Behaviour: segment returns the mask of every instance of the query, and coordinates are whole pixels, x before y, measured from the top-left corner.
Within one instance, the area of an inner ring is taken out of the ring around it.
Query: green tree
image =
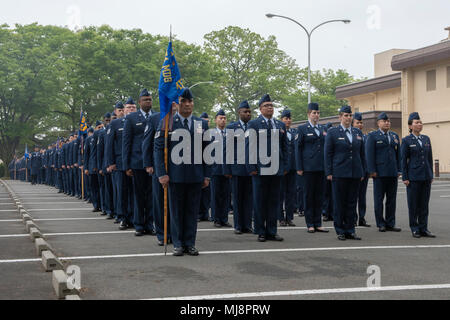
[[[43,119],[48,112],[49,106],[55,103],[57,95],[61,88],[63,83],[60,71],[62,67],[62,61],[58,60],[61,36],[63,32],[61,28],[50,26],[41,27],[35,24],[24,26],[16,25],[14,29],[10,29],[7,25],[0,26],[0,152],[0,157],[8,163],[12,158],[16,150],[22,149],[24,143],[31,145],[39,142],[38,135],[43,134],[51,128]]]
[[[205,51],[214,58],[215,66],[215,73],[218,77],[216,82],[220,89],[216,102],[226,111],[236,115],[236,110],[242,100],[247,100],[255,106],[260,97],[265,93],[269,93],[273,99],[278,100],[295,92],[300,84],[300,70],[293,59],[289,57],[279,48],[274,36],[264,39],[261,35],[239,27],[231,26],[219,31],[215,31],[205,35]]]
[[[336,71],[329,69],[324,69],[321,71],[313,71],[311,74],[312,101],[319,103],[321,111],[321,117],[335,116],[339,108],[346,103],[345,100],[336,100],[336,87],[363,80],[365,79],[356,79],[347,72],[347,71],[340,69]],[[284,105],[288,108],[292,110],[292,116],[295,121],[306,120],[307,116],[308,94],[307,93],[307,77],[308,73],[307,68],[301,69],[301,80],[302,84],[301,88],[294,93],[283,97],[282,100]]]

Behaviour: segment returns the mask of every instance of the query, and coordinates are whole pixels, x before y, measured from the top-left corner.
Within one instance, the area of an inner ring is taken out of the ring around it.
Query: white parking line
[[[0,220],[0,222],[20,222],[23,220],[19,219],[11,219],[7,220]]]
[[[0,212],[16,212],[19,210],[15,209],[4,209],[0,210]]]
[[[273,253],[302,252],[340,251],[376,250],[398,250],[421,249],[446,249],[450,248],[450,245],[424,245],[408,246],[404,245],[402,246],[376,246],[354,247],[327,247],[303,248],[281,249],[259,249],[239,250],[217,251],[201,251],[200,254],[203,255],[232,254],[250,254]],[[89,260],[102,259],[100,260],[109,259],[134,258],[157,257],[165,256],[165,253],[149,253],[147,254],[138,254],[116,255],[81,256],[65,257],[60,257],[61,260]],[[19,262],[40,261],[33,259],[25,259],[25,261],[15,259],[13,260],[0,260],[0,263],[12,263]],[[167,255],[171,257],[171,254]]]
[[[85,211],[89,210],[92,211],[92,207],[88,208],[47,208],[41,209],[43,208],[37,209],[28,209],[27,211],[31,212],[36,211],[77,211],[77,210],[81,211]]]
[[[420,285],[398,286],[372,287],[349,288],[327,289],[305,290],[281,291],[263,292],[241,293],[205,295],[197,296],[173,297],[144,299],[141,300],[206,300],[225,299],[248,298],[255,298],[285,296],[319,295],[328,294],[351,293],[376,292],[396,291],[419,290],[448,289],[450,289],[450,284],[434,284],[430,285]]]
[[[136,232],[134,230],[130,231],[123,231],[118,230],[114,231],[105,231],[83,232],[77,232],[55,233],[45,233],[42,235],[46,237],[59,236],[64,236],[87,235],[102,235],[125,234],[132,234]],[[197,232],[222,232],[226,231],[230,232],[235,230],[232,228],[216,228],[212,229],[198,229]],[[308,227],[284,227],[282,228],[278,228],[278,230],[306,230]],[[7,238],[20,237],[25,236],[22,234],[16,234],[14,235],[0,235],[0,237]],[[34,219],[34,221],[55,221],[52,219]],[[333,229],[333,227],[324,227],[324,229]],[[59,222],[59,219],[55,220]],[[96,217],[92,219],[97,219]],[[29,234],[24,235],[26,236]]]
[[[41,205],[39,204],[46,205],[52,205],[69,204],[80,204],[89,205],[80,201],[74,202],[53,202],[51,203],[47,201],[48,202],[26,202],[22,200],[24,206],[29,205]],[[89,204],[91,207],[92,210],[92,205]]]

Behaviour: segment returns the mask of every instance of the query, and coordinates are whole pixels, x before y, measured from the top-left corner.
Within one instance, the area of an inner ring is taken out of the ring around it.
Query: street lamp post
[[[301,27],[306,33],[308,37],[308,103],[311,103],[311,37],[313,32],[320,27],[326,24],[336,22],[342,22],[346,24],[350,23],[351,21],[347,19],[343,20],[332,20],[326,21],[320,24],[315,27],[310,31],[307,30],[302,24],[295,20],[291,18],[284,16],[272,14],[266,14],[266,17],[269,18],[277,17],[289,20],[295,23]]]
[[[191,89],[199,85],[204,84],[214,84],[214,82],[212,81],[208,81],[204,82],[199,82],[188,88]]]

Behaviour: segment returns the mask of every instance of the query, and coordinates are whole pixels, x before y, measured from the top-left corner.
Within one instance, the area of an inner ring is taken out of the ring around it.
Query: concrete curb
[[[35,241],[35,239],[39,238],[43,238],[43,237],[40,231],[36,228],[30,228],[30,237],[33,242]]]
[[[66,296],[71,295],[78,295],[79,291],[76,289],[69,289],[67,285],[68,278],[66,274],[63,270],[54,270],[52,273],[52,282],[54,290],[55,293],[59,300],[60,299],[64,299]]]
[[[48,272],[56,270],[64,270],[63,265],[61,261],[54,255],[52,251],[45,250],[47,251],[42,251],[42,263],[44,268],[46,272]]]
[[[52,252],[53,250],[49,244],[43,239],[42,238],[39,238],[35,239],[35,246],[37,254],[40,258],[42,256],[42,252],[44,251],[48,251]]]
[[[68,277],[64,269],[64,265],[56,256],[53,252],[53,249],[43,236],[37,225],[34,223],[33,218],[23,206],[19,198],[6,182],[0,179],[0,183],[4,185],[10,196],[14,201],[15,204],[24,224],[25,228],[30,235],[31,239],[34,243],[37,255],[43,259],[41,261],[45,272],[52,272],[52,283],[57,299],[76,300],[81,300],[78,289],[68,289]]]
[[[31,228],[35,228],[39,231],[40,231],[38,227],[36,225],[32,220],[29,220],[25,222],[25,228],[28,233],[30,233]]]

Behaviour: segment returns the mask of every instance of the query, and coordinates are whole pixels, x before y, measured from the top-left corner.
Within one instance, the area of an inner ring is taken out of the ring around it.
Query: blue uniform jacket
[[[245,151],[245,129],[246,128],[242,127],[240,120],[229,124],[226,129],[235,130],[243,130],[238,135],[238,131],[235,131],[234,146],[234,164],[228,165],[225,161],[224,169],[224,175],[241,176],[249,176],[246,165],[248,161],[247,153]],[[243,139],[244,143],[240,145],[243,146],[244,150],[239,150],[244,153],[245,159],[245,164],[238,164],[238,147],[239,149],[238,142]]]
[[[366,168],[365,161],[365,152],[362,132],[359,129],[351,127],[351,131],[353,139],[353,143],[350,143],[347,136],[341,126],[329,129],[325,141],[325,149],[324,153],[325,171],[325,176],[331,176],[338,178],[360,178],[365,177]]]
[[[140,170],[144,169],[142,151],[142,145],[144,138],[144,134],[147,123],[147,120],[140,110],[136,112],[128,115],[127,115],[124,126],[122,142],[122,152],[124,170],[132,169],[136,170]]]
[[[154,138],[160,122],[160,113],[155,113],[151,115],[148,121],[145,129],[144,138],[142,145],[143,164],[144,168],[154,167],[154,143],[155,139]]]
[[[402,139],[401,151],[402,171],[402,177],[403,181],[425,181],[434,179],[433,168],[433,158],[430,138],[428,136],[422,135],[420,137],[422,141],[422,147],[416,137],[412,134]]]
[[[194,164],[194,131],[200,130],[203,135],[208,130],[208,126],[207,122],[199,118],[192,116],[192,122],[190,130],[191,138],[191,164],[182,164],[178,165],[173,163],[171,155],[173,148],[180,142],[171,141],[172,132],[169,133],[169,161],[168,165],[169,171],[168,173],[165,168],[164,155],[164,131],[162,130],[163,119],[159,125],[158,130],[155,136],[155,146],[154,150],[155,154],[155,168],[157,177],[159,178],[168,174],[171,182],[172,183],[186,183],[190,184],[195,183],[203,183],[205,178],[211,178],[211,168],[203,160],[201,164]],[[177,113],[173,119],[173,131],[184,128],[180,118]],[[209,142],[202,141],[202,154],[209,143]],[[195,124],[194,123],[195,121],[200,123],[202,127],[200,128],[194,128]]]
[[[371,132],[367,137],[366,146],[366,153],[367,169],[369,174],[376,173],[378,177],[397,177],[401,172],[400,140],[397,134],[393,132],[388,132],[390,139],[390,144],[388,138],[379,130]]]
[[[297,171],[316,172],[324,171],[324,150],[325,138],[327,134],[323,125],[317,125],[318,129],[320,132],[319,137],[312,126],[308,123],[307,123],[297,128],[298,133],[297,144],[295,149],[296,155],[296,167]]]
[[[278,171],[276,175],[283,176],[288,164],[288,154],[287,145],[286,128],[284,123],[278,120],[274,119],[275,125],[277,127],[272,129],[279,129],[278,151],[279,155],[279,166]],[[249,174],[252,172],[258,172],[258,175],[261,175],[261,168],[269,168],[271,164],[264,165],[260,162],[259,151],[259,143],[260,139],[258,134],[259,130],[268,130],[268,126],[266,121],[263,116],[259,116],[258,118],[249,122],[248,126],[248,130],[253,129],[257,133],[256,147],[258,158],[257,164],[253,164],[247,163],[247,170]],[[246,132],[246,153],[248,153],[250,145],[249,132]],[[270,139],[267,139],[267,152],[269,153],[271,149],[271,143]]]
[[[108,167],[115,164],[118,170],[122,171],[126,169],[123,168],[122,153],[122,134],[123,136],[125,117],[120,119],[116,119],[111,122],[108,131],[107,129],[106,148],[107,152],[106,153],[106,159]]]
[[[97,145],[97,168],[105,173],[106,171],[105,151],[105,143],[106,129],[101,129],[98,134]]]

